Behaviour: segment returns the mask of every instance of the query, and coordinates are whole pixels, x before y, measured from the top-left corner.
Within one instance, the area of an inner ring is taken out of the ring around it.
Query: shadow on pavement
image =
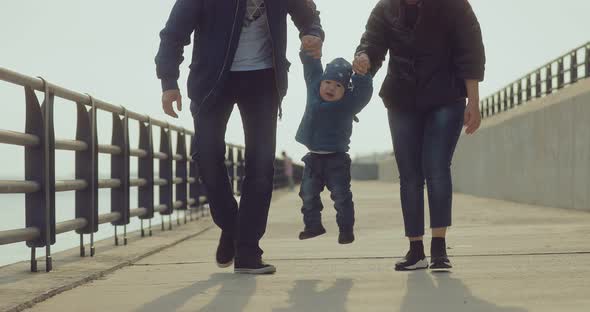
[[[474,296],[464,283],[460,280],[452,277],[450,272],[429,273],[427,272],[413,272],[408,274],[407,288],[407,292],[402,302],[400,312],[431,311],[452,311],[456,312],[465,311],[492,312],[525,312],[529,310],[517,307],[501,307],[494,304],[478,298]]]
[[[340,312],[346,311],[347,299],[350,291],[353,286],[353,279],[338,279],[330,287],[324,290],[318,291],[317,287],[321,280],[296,280],[293,289],[289,291],[289,307],[273,309],[273,312],[327,311]]]
[[[200,281],[186,287],[164,295],[148,303],[136,310],[138,312],[149,312],[176,311],[184,307],[187,303],[211,289],[216,287],[221,286],[214,298],[207,304],[199,309],[188,307],[184,308],[191,311],[226,311],[230,312],[237,311],[243,311],[254,293],[256,289],[256,277],[248,275],[239,275],[231,273],[214,273],[208,280]]]

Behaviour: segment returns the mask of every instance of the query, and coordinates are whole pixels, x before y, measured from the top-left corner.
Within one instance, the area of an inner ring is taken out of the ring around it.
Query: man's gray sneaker
[[[242,265],[237,263],[236,264],[234,268],[234,273],[241,274],[251,274],[255,275],[274,274],[276,271],[276,267],[272,265],[268,264],[265,263],[261,261],[261,262],[253,264],[246,265]]]

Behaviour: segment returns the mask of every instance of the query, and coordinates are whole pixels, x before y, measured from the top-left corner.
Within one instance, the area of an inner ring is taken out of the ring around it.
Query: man
[[[316,7],[312,0],[177,0],[167,23],[160,35],[161,39],[160,49],[156,57],[157,73],[163,87],[162,106],[167,115],[177,117],[173,103],[181,110],[181,96],[177,82],[184,46],[190,44],[190,36],[194,31],[194,48],[188,83],[188,90],[195,129],[195,136],[193,143],[197,152],[192,156],[196,161],[206,188],[214,221],[222,230],[216,254],[218,267],[228,267],[233,264],[235,273],[271,274],[276,271],[275,267],[260,260],[263,252],[258,244],[265,232],[273,185],[277,117],[280,113],[281,102],[287,91],[287,72],[290,65],[286,58],[287,33],[286,18],[289,13],[300,32],[302,49],[319,58],[324,37]],[[224,163],[225,147],[224,137],[227,123],[235,103],[239,106],[245,134],[245,176],[239,208],[232,192]]]

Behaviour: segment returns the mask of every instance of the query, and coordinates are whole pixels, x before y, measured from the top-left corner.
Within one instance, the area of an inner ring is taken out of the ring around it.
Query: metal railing
[[[120,245],[116,227],[123,226],[123,244],[127,245],[127,226],[132,218],[137,217],[141,220],[141,236],[152,236],[151,222],[157,212],[162,216],[161,230],[166,231],[164,216],[169,216],[167,229],[172,230],[172,214],[177,211],[177,225],[181,224],[180,211],[184,211],[184,224],[193,220],[193,212],[197,218],[206,214],[206,191],[200,181],[198,168],[187,154],[187,139],[192,139],[193,132],[97,99],[87,94],[83,94],[52,84],[41,78],[33,78],[0,67],[0,80],[24,87],[26,110],[25,133],[0,130],[0,143],[25,147],[25,181],[0,180],[0,193],[25,194],[26,228],[0,231],[0,246],[24,241],[31,250],[30,266],[33,272],[37,272],[36,248],[45,248],[46,272],[52,271],[51,245],[55,244],[57,234],[73,231],[80,235],[80,257],[86,256],[84,235],[90,235],[90,256],[95,256],[94,235],[99,229],[99,224],[111,223],[115,228],[115,245]],[[56,139],[54,132],[54,102],[55,96],[75,103],[77,111],[76,140]],[[227,144],[226,164],[234,193],[239,196],[244,175],[244,147]],[[57,181],[55,177],[55,150],[75,151],[75,180]],[[55,210],[55,192],[75,191],[75,219],[56,223]],[[112,113],[112,144],[99,144],[97,132],[97,114],[99,110]],[[99,215],[98,202],[98,190],[111,188],[111,212]],[[99,154],[111,154],[111,179],[99,179]],[[131,148],[129,141],[129,120],[139,121],[139,148]],[[130,178],[130,157],[138,158],[138,178]],[[130,188],[138,188],[138,208],[130,207]],[[159,151],[154,151],[153,126],[160,127]],[[286,179],[282,178],[282,170],[277,170],[276,188],[285,186]],[[154,159],[159,160],[159,175],[155,176]],[[154,187],[158,187],[159,203],[154,202]],[[43,93],[43,102],[39,102],[35,90]],[[177,137],[174,152],[172,136],[173,131]],[[148,228],[144,228],[143,220],[148,220]],[[283,164],[277,159],[277,166]],[[297,173],[302,170],[297,165]]]
[[[543,97],[556,92],[583,79],[590,77],[590,42],[589,42],[577,48],[542,66],[484,99],[480,103],[482,118],[490,117],[519,106],[535,99]]]

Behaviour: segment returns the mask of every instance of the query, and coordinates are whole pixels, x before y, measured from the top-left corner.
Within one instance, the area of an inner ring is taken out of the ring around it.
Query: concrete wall
[[[454,157],[453,164],[454,191],[472,195],[537,205],[584,210],[590,211],[590,79],[578,83],[550,96],[537,100],[494,117],[485,119],[480,130],[473,136],[462,135]],[[394,158],[390,155],[390,159],[379,159],[379,180],[387,182],[399,182],[399,175]]]
[[[384,182],[388,182],[399,183],[399,174],[395,160],[394,156],[390,154],[389,158],[381,160],[378,164],[379,166],[379,180]]]
[[[473,195],[545,206],[580,209],[590,211],[590,80],[586,80],[569,87],[555,94],[535,101],[513,110],[485,120],[479,132],[473,136],[462,136],[455,155],[453,164],[454,186],[456,191]]]
[[[352,179],[361,181],[376,180],[378,179],[378,165],[374,163],[353,163],[351,166],[351,175]]]

